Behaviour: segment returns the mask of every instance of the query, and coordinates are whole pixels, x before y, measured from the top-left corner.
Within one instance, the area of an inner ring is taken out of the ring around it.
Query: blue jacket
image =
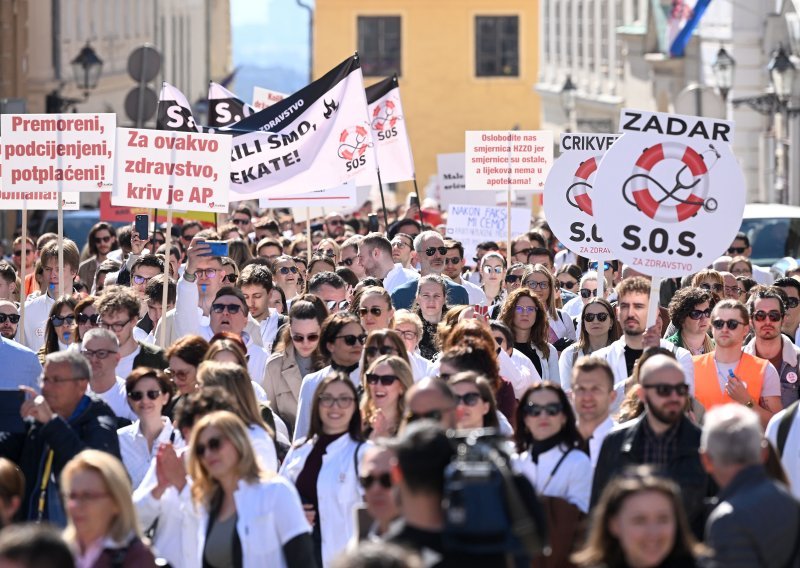
[[[418,281],[412,280],[398,287],[391,295],[393,305],[394,309],[411,309],[416,297]],[[447,289],[447,297],[446,304],[451,307],[457,305],[465,305],[470,303],[468,293],[464,287],[451,281],[447,278],[443,278]]]

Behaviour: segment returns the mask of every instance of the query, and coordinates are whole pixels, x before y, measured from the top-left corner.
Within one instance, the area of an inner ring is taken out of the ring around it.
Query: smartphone
[[[375,214],[370,214],[368,218],[368,232],[379,232],[379,227],[378,216]]]
[[[409,203],[410,207],[419,207],[419,200],[417,196],[416,195],[412,195],[411,194]]]
[[[0,432],[22,433],[26,431],[25,423],[20,413],[21,406],[25,398],[25,391],[15,389],[13,390],[0,390]]]
[[[146,214],[137,214],[135,217],[134,229],[138,235],[141,240],[149,240],[149,216]]]
[[[223,256],[227,257],[229,254],[229,243],[226,241],[215,241],[209,240],[205,242],[211,249],[209,254],[202,256]]]

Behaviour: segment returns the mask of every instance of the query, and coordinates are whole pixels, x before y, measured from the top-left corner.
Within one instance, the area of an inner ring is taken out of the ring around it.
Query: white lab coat
[[[310,425],[312,400],[317,387],[331,371],[332,367],[330,365],[320,370],[305,376],[302,381],[298,397],[298,402],[296,419],[293,438],[296,441],[307,436]],[[357,388],[360,383],[360,365],[350,375],[350,379]]]
[[[539,456],[538,463],[534,463],[527,451],[516,457],[512,462],[514,469],[528,478],[539,495],[562,498],[577,507],[584,512],[588,512],[593,475],[592,465],[588,456],[577,448],[573,448],[562,462],[555,474],[552,473],[567,448],[560,445],[552,448]]]

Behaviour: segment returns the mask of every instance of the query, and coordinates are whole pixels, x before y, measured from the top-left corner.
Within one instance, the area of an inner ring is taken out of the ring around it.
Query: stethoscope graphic
[[[347,142],[349,135],[349,131],[347,130],[342,131],[340,138],[340,145],[338,149],[338,154],[340,158],[347,160],[352,160],[354,157],[363,155],[368,147],[372,146],[372,144],[366,142],[368,131],[362,126],[356,126],[355,129],[356,133],[355,140],[355,145]]]

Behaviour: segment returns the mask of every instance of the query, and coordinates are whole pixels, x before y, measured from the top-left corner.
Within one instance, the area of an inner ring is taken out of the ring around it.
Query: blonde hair
[[[403,416],[405,409],[404,402],[405,394],[410,387],[414,384],[413,372],[408,362],[401,357],[393,355],[383,355],[373,361],[364,377],[363,381],[364,395],[362,396],[361,409],[362,417],[366,425],[370,424],[377,412],[370,390],[366,381],[366,374],[371,373],[379,366],[383,364],[387,364],[398,378],[403,390],[397,402],[398,409],[398,419]]]
[[[116,505],[118,512],[108,528],[107,534],[116,542],[123,544],[132,532],[138,539],[142,537],[136,510],[132,501],[132,487],[126,470],[121,461],[107,452],[91,449],[87,449],[77,454],[63,469],[60,478],[60,486],[62,495],[66,496],[70,492],[73,479],[78,473],[85,471],[91,471],[96,473],[103,479],[103,483],[110,497]],[[67,508],[68,523],[64,533],[64,538],[68,541],[74,543],[77,539],[76,530],[69,515],[69,509]]]
[[[265,429],[274,440],[274,434],[271,429],[263,420],[247,369],[236,363],[212,361],[203,361],[199,366],[197,372],[197,381],[204,386],[219,386],[232,395],[237,407],[236,412],[248,425],[255,425]]]
[[[394,319],[395,326],[402,323],[409,323],[415,326],[418,338],[421,338],[423,331],[423,325],[419,316],[411,311],[406,309],[395,310]]]
[[[227,411],[217,411],[209,414],[200,419],[193,428],[189,444],[189,452],[188,469],[193,481],[191,493],[195,502],[210,507],[221,499],[223,490],[219,482],[211,476],[197,455],[197,446],[201,435],[206,428],[213,427],[218,429],[223,437],[232,444],[237,452],[239,458],[236,465],[239,478],[249,482],[269,478],[259,464],[250,440],[245,423],[234,413]]]

